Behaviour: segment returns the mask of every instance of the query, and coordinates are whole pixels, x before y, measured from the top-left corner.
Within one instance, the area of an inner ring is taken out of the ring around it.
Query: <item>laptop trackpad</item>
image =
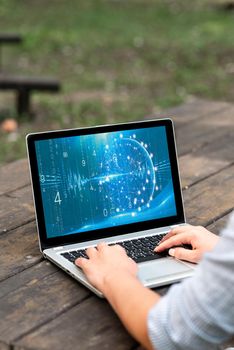
[[[190,267],[179,261],[172,258],[163,258],[159,260],[154,260],[139,264],[139,267],[138,276],[141,281],[151,282],[150,281],[171,275],[175,275],[188,272],[191,271],[191,267]]]

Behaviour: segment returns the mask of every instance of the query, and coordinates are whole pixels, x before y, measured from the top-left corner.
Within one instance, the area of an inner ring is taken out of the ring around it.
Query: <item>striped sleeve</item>
[[[228,339],[234,332],[234,301],[233,297],[234,283],[234,276],[233,272],[234,266],[234,215],[231,226],[225,230],[223,236],[213,251],[206,254],[196,270],[195,275],[179,284],[172,286],[166,296],[162,297],[160,301],[151,309],[148,315],[148,331],[150,339],[154,349],[161,350],[188,349],[195,350],[219,349],[219,345]]]

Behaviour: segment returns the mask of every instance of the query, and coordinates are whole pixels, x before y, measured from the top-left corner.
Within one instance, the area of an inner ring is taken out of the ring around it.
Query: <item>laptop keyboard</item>
[[[125,249],[128,256],[138,263],[147,261],[155,259],[159,259],[168,255],[167,251],[159,254],[154,252],[154,248],[158,245],[161,240],[166,234],[155,235],[126,241],[118,242],[110,244],[110,246],[117,244],[121,245]],[[81,257],[88,258],[85,249],[79,250],[70,251],[70,252],[61,253],[62,256],[71,262],[74,263],[77,258]]]

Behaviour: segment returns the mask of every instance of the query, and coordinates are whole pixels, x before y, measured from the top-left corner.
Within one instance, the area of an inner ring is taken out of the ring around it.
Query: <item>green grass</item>
[[[234,48],[233,44],[234,24],[234,12],[225,12],[209,5],[204,1],[170,0],[130,0],[126,1],[54,0],[0,0],[0,32],[20,32],[24,38],[24,44],[18,47],[4,47],[2,51],[4,70],[12,73],[30,75],[57,76],[62,82],[64,91],[59,95],[34,94],[33,103],[36,119],[32,122],[21,122],[17,141],[9,142],[7,135],[0,134],[0,164],[25,156],[24,134],[29,131],[66,127],[74,127],[113,122],[141,119],[144,115],[158,112],[162,109],[185,102],[190,95],[211,99],[233,101],[234,94],[233,75]],[[14,104],[11,97],[5,101],[5,96],[1,91],[0,106],[0,117],[15,115]]]

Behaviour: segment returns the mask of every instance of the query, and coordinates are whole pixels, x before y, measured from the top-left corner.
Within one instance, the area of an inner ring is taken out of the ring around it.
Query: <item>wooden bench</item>
[[[17,111],[18,115],[28,114],[30,111],[30,95],[33,91],[48,92],[58,92],[60,89],[60,83],[55,79],[46,78],[24,77],[16,76],[0,75],[0,90],[15,90],[17,93]]]
[[[11,33],[0,33],[0,44],[4,43],[5,44],[17,44],[22,42],[22,37],[20,35]]]
[[[31,188],[27,160],[23,159],[0,167],[0,321],[0,349],[8,350],[27,349],[47,350],[96,349],[140,350],[139,346],[126,331],[106,301],[98,298],[87,289],[49,262],[43,259],[39,250]],[[212,102],[200,100],[194,100],[159,115],[173,117],[175,123],[180,169],[187,220],[192,224],[205,226],[217,234],[225,224],[229,214],[233,209],[234,167],[233,161],[234,147],[233,139],[234,129],[234,105],[222,102]],[[166,293],[168,287],[156,289],[162,295]],[[228,346],[234,346],[234,341],[230,341]]]
[[[15,76],[11,76],[7,74],[1,73],[0,76],[0,90],[15,90],[17,94],[17,99],[16,103],[18,116],[30,113],[30,96],[33,91],[48,92],[58,92],[60,89],[60,83],[55,79],[39,77],[31,77]],[[23,41],[21,36],[17,34],[0,33],[0,45],[5,44],[19,44]],[[0,56],[0,71],[1,69],[1,58]]]
[[[22,43],[22,37],[20,35],[11,33],[0,33],[0,45],[11,44],[18,44]],[[0,52],[0,71],[2,67],[2,63],[1,50]]]

